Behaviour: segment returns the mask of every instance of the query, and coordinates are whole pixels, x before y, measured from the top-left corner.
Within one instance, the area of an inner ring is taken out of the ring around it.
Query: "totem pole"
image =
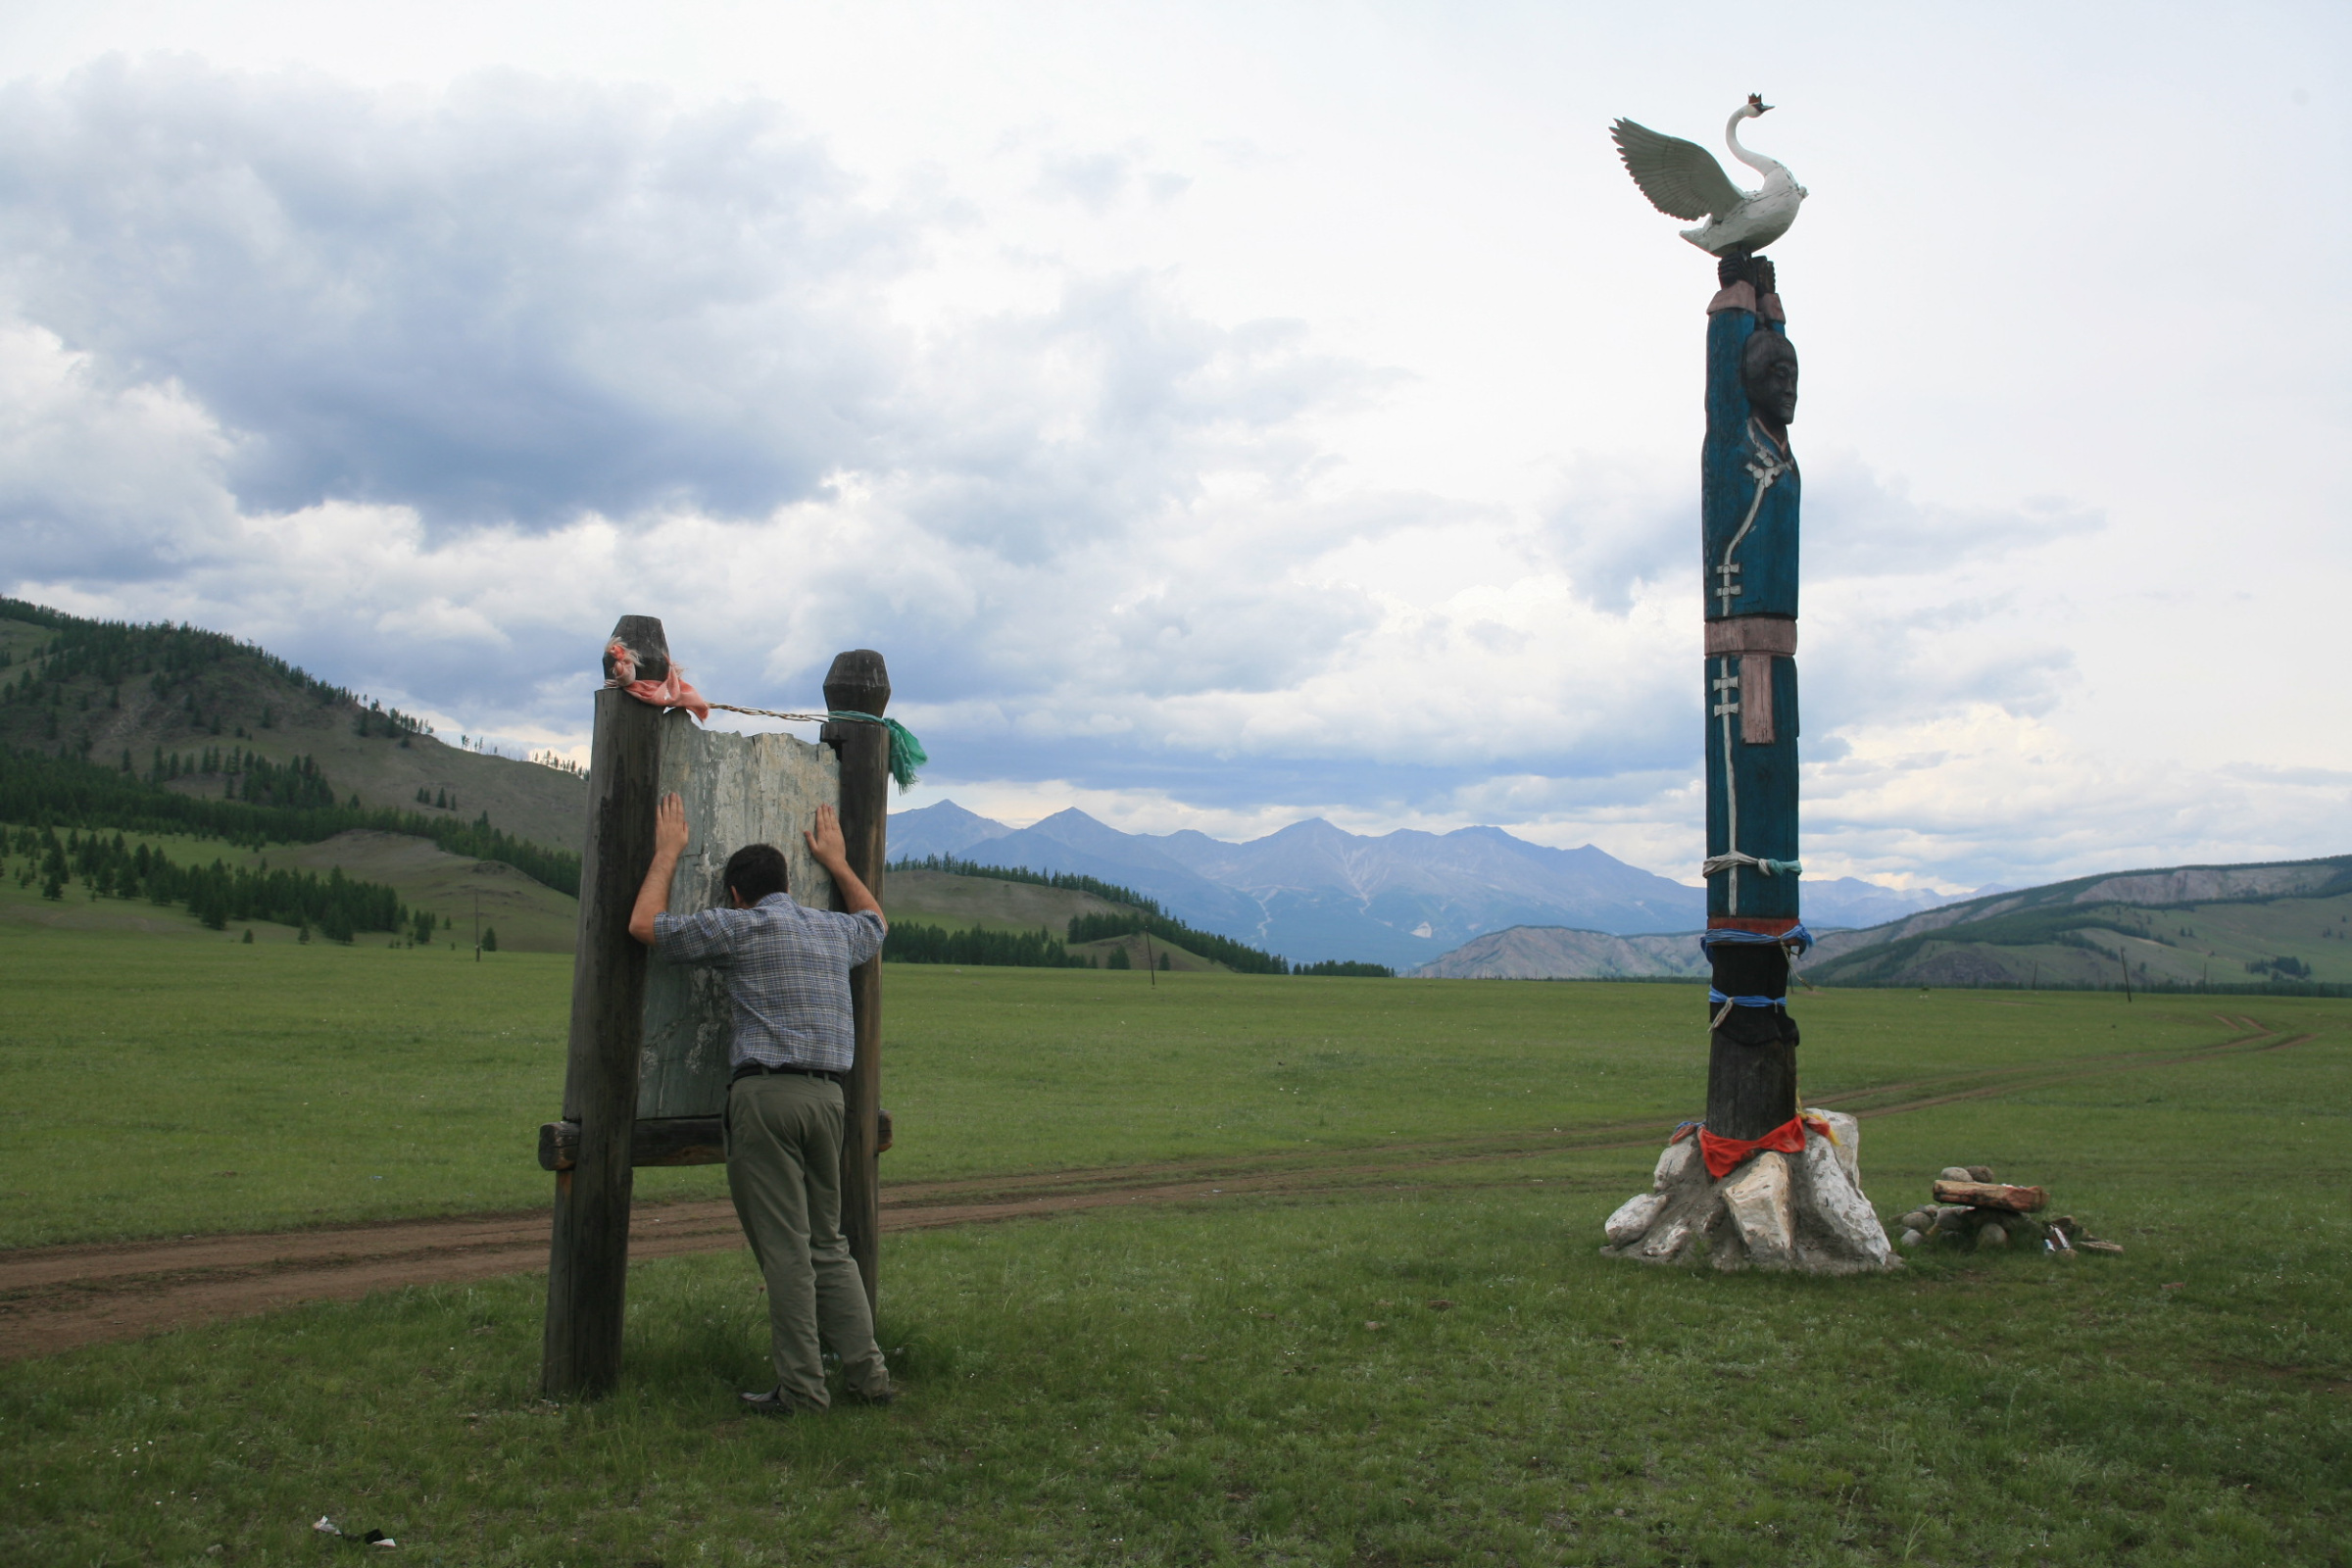
[[[1790,960],[1809,945],[1799,901],[1796,640],[1800,478],[1788,432],[1796,411],[1798,368],[1771,263],[1755,253],[1788,232],[1806,194],[1783,167],[1742,147],[1738,127],[1770,109],[1754,94],[1731,117],[1725,138],[1736,157],[1766,174],[1760,190],[1741,193],[1703,148],[1620,120],[1612,131],[1630,173],[1661,212],[1705,221],[1683,237],[1718,258],[1718,288],[1708,307],[1701,500],[1706,883],[1710,1054],[1705,1118],[1679,1126],[1654,1171],[1652,1189],[1624,1204],[1606,1222],[1610,1255],[1841,1274],[1895,1264],[1883,1228],[1859,1190],[1854,1118],[1802,1107],[1797,1091],[1797,1027],[1786,1008]]]
[[[1797,1143],[1796,1026],[1785,1008],[1790,956],[1809,942],[1799,917],[1796,636],[1800,478],[1788,432],[1796,405],[1797,368],[1769,262],[1738,254],[1719,263],[1720,289],[1709,306],[1706,395],[1707,429],[1702,452],[1706,842],[1711,1053],[1705,1136],[1754,1142],[1779,1130]]]

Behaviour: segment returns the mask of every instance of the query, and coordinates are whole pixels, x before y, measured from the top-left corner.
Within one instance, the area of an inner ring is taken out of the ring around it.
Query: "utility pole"
[[[474,956],[478,964],[481,957],[479,904],[479,895],[477,889],[473,895],[473,947]]]

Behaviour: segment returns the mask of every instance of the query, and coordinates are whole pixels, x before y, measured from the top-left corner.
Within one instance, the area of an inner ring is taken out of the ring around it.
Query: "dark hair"
[[[775,847],[765,844],[757,844],[737,850],[727,861],[722,878],[724,886],[740,897],[746,905],[756,905],[769,895],[789,891],[786,858]]]

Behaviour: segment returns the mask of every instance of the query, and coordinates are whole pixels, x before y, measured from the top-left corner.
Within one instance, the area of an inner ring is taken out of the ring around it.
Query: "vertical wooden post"
[[[1718,1136],[1753,1140],[1797,1116],[1796,1029],[1786,1008],[1790,956],[1776,940],[1799,927],[1798,834],[1798,546],[1801,477],[1785,440],[1795,366],[1770,262],[1737,251],[1719,266],[1719,290],[1707,306],[1706,434],[1701,453],[1701,504],[1707,879],[1712,991],[1720,996],[1769,999],[1771,1005],[1740,1006],[1709,1002],[1710,1051],[1706,1126]]]
[[[858,1265],[870,1306],[878,1312],[878,1166],[882,981],[880,956],[851,971],[856,1046],[855,1061],[845,1088],[846,1123],[842,1156],[842,1220],[844,1233]],[[845,721],[825,724],[820,739],[836,748],[840,763],[840,817],[849,866],[880,901],[886,858],[890,733],[880,724]],[[882,716],[892,693],[883,656],[871,650],[856,650],[838,654],[822,686],[829,709]]]
[[[588,830],[583,852],[576,953],[564,1106],[565,1119],[579,1125],[575,1168],[558,1173],[543,1358],[543,1393],[550,1398],[595,1397],[613,1388],[620,1364],[632,1183],[632,1138],[638,1100],[647,956],[626,928],[652,855],[662,710],[608,688],[595,694]],[[612,634],[634,653],[637,677],[660,680],[669,671],[665,633],[658,618],[623,615]]]

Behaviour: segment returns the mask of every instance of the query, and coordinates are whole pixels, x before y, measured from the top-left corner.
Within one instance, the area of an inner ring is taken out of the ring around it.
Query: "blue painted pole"
[[[1801,481],[1785,420],[1793,411],[1794,364],[1771,264],[1739,254],[1723,261],[1708,314],[1705,438],[1701,458],[1708,935],[1713,970],[1708,1127],[1719,1136],[1752,1140],[1796,1115],[1796,1030],[1786,1009],[1789,951],[1783,941],[1799,933],[1796,632]]]

